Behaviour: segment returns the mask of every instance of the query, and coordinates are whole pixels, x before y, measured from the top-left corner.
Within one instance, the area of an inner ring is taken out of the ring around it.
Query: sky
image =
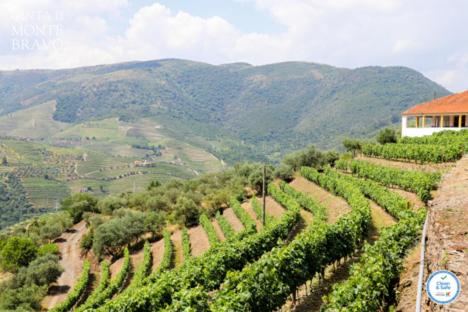
[[[454,92],[468,90],[468,0],[462,0],[216,0],[0,0],[0,70],[47,68],[64,68],[139,60],[180,58],[216,64],[246,62],[256,65],[287,61],[306,61],[350,68],[366,66],[406,66],[416,70]]]

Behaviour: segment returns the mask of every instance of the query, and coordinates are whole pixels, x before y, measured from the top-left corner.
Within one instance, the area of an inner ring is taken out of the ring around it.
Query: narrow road
[[[68,231],[62,234],[60,238],[57,241],[61,256],[60,264],[64,270],[62,274],[58,279],[55,285],[52,286],[49,291],[49,295],[44,298],[41,305],[46,309],[51,309],[61,302],[67,297],[67,293],[72,289],[81,272],[83,264],[83,259],[81,258],[80,241],[83,236],[86,232],[86,224],[84,220],[75,225]]]

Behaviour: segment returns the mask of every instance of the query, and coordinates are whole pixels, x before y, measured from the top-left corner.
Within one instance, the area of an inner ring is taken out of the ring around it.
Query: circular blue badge
[[[426,283],[426,291],[428,295],[432,301],[438,304],[448,304],[454,301],[458,296],[461,290],[460,282],[456,275],[450,271],[444,270],[440,270],[432,273],[429,277]]]

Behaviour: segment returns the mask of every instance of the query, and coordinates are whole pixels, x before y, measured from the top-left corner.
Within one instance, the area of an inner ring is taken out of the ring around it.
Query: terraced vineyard
[[[111,265],[121,269],[110,279],[107,262],[102,262],[100,277],[81,298],[66,299],[65,304],[74,299],[76,311],[274,311],[281,309],[304,311],[381,311],[397,304],[399,299],[394,291],[408,251],[418,243],[427,208],[420,203],[429,201],[440,178],[440,173],[402,169],[392,166],[387,167],[365,161],[344,158],[336,162],[336,167],[326,167],[322,170],[302,166],[291,182],[276,180],[269,184],[266,211],[266,225],[262,225],[262,207],[258,198],[253,197],[242,203],[235,197],[231,198],[230,207],[219,210],[211,220],[206,214],[201,215],[198,227],[167,230],[160,241],[145,244],[141,250],[130,253],[126,250],[124,257]],[[419,150],[413,146],[423,143],[406,140],[399,143],[400,148],[407,147],[413,151]],[[75,287],[81,287],[84,282],[80,281]],[[76,297],[77,289],[69,294]]]

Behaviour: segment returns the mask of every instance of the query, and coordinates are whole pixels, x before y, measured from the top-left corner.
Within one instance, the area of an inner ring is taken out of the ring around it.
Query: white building
[[[406,111],[402,113],[402,136],[414,137],[428,135],[445,130],[455,130],[468,129],[468,91],[451,95],[440,98],[414,106]]]

